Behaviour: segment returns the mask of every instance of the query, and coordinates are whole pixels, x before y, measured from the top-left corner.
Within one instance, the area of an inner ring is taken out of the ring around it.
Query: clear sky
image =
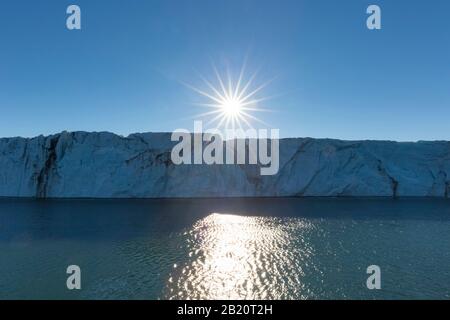
[[[205,111],[192,103],[198,102],[198,95],[181,83],[203,86],[197,71],[209,79],[213,75],[211,60],[219,66],[229,65],[233,74],[237,73],[247,54],[249,71],[260,70],[257,77],[260,82],[276,77],[260,94],[274,97],[263,104],[272,111],[256,115],[275,128],[279,128],[283,137],[325,137],[347,139],[427,140],[450,139],[450,1],[444,0],[371,0],[320,1],[316,0],[120,0],[42,0],[38,1],[3,0],[0,6],[0,136],[32,136],[59,132],[64,130],[109,131],[125,135],[135,132],[170,131],[179,128],[193,129],[193,120],[189,117]],[[382,30],[372,32],[366,28],[366,7],[376,3],[382,8]],[[82,11],[82,31],[66,30],[66,9],[69,4],[78,4]]]

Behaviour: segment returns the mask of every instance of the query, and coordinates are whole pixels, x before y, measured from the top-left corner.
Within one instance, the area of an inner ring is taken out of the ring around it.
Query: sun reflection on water
[[[167,285],[167,294],[169,299],[285,299],[293,296],[302,297],[302,293],[308,290],[302,282],[305,266],[313,254],[313,248],[306,242],[299,246],[298,241],[304,238],[301,234],[307,232],[310,226],[307,222],[299,219],[283,220],[279,218],[265,217],[252,217],[214,213],[197,222],[190,230],[185,233],[187,242],[188,256],[183,263],[175,265]]]

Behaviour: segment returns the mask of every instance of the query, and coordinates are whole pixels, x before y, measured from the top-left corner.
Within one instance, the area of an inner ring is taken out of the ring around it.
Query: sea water
[[[450,299],[450,199],[372,199],[328,198],[132,200],[43,200],[2,198],[0,202],[0,299],[273,299]],[[69,265],[79,266],[81,271],[81,290],[69,290],[65,282],[69,276],[66,272]],[[381,290],[369,290],[366,283],[369,276],[366,269],[372,265],[380,266],[381,274]]]

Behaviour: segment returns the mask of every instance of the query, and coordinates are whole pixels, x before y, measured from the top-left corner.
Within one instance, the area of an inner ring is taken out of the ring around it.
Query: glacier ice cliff
[[[249,165],[174,165],[170,159],[171,148],[175,143],[170,141],[170,133],[150,133],[134,134],[124,137],[110,133],[64,132],[59,134],[28,139],[22,138],[0,138],[0,196],[21,197],[71,197],[168,198],[177,197],[324,196],[413,196],[450,197],[450,141],[420,142],[362,141],[344,141],[328,139],[296,138],[280,140],[280,168],[278,174],[273,176],[260,176],[259,166]]]

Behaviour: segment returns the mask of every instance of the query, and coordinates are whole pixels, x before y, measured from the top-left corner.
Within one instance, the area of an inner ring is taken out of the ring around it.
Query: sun
[[[204,125],[205,127],[212,126],[218,129],[253,129],[253,123],[257,122],[267,126],[267,124],[253,115],[254,112],[269,111],[268,109],[261,108],[260,103],[270,98],[266,97],[259,97],[261,92],[271,81],[266,82],[258,86],[254,86],[256,73],[247,79],[245,76],[245,62],[240,71],[236,81],[232,78],[231,73],[228,68],[226,77],[222,76],[213,64],[215,80],[211,81],[200,75],[200,76],[207,88],[205,89],[199,89],[190,85],[184,84],[208,100],[203,103],[197,103],[200,106],[209,108],[213,110],[197,115],[196,117],[207,117],[211,119]]]
[[[236,98],[232,98],[228,99],[225,99],[220,106],[224,114],[225,114],[229,117],[239,117],[243,108],[243,102]]]

